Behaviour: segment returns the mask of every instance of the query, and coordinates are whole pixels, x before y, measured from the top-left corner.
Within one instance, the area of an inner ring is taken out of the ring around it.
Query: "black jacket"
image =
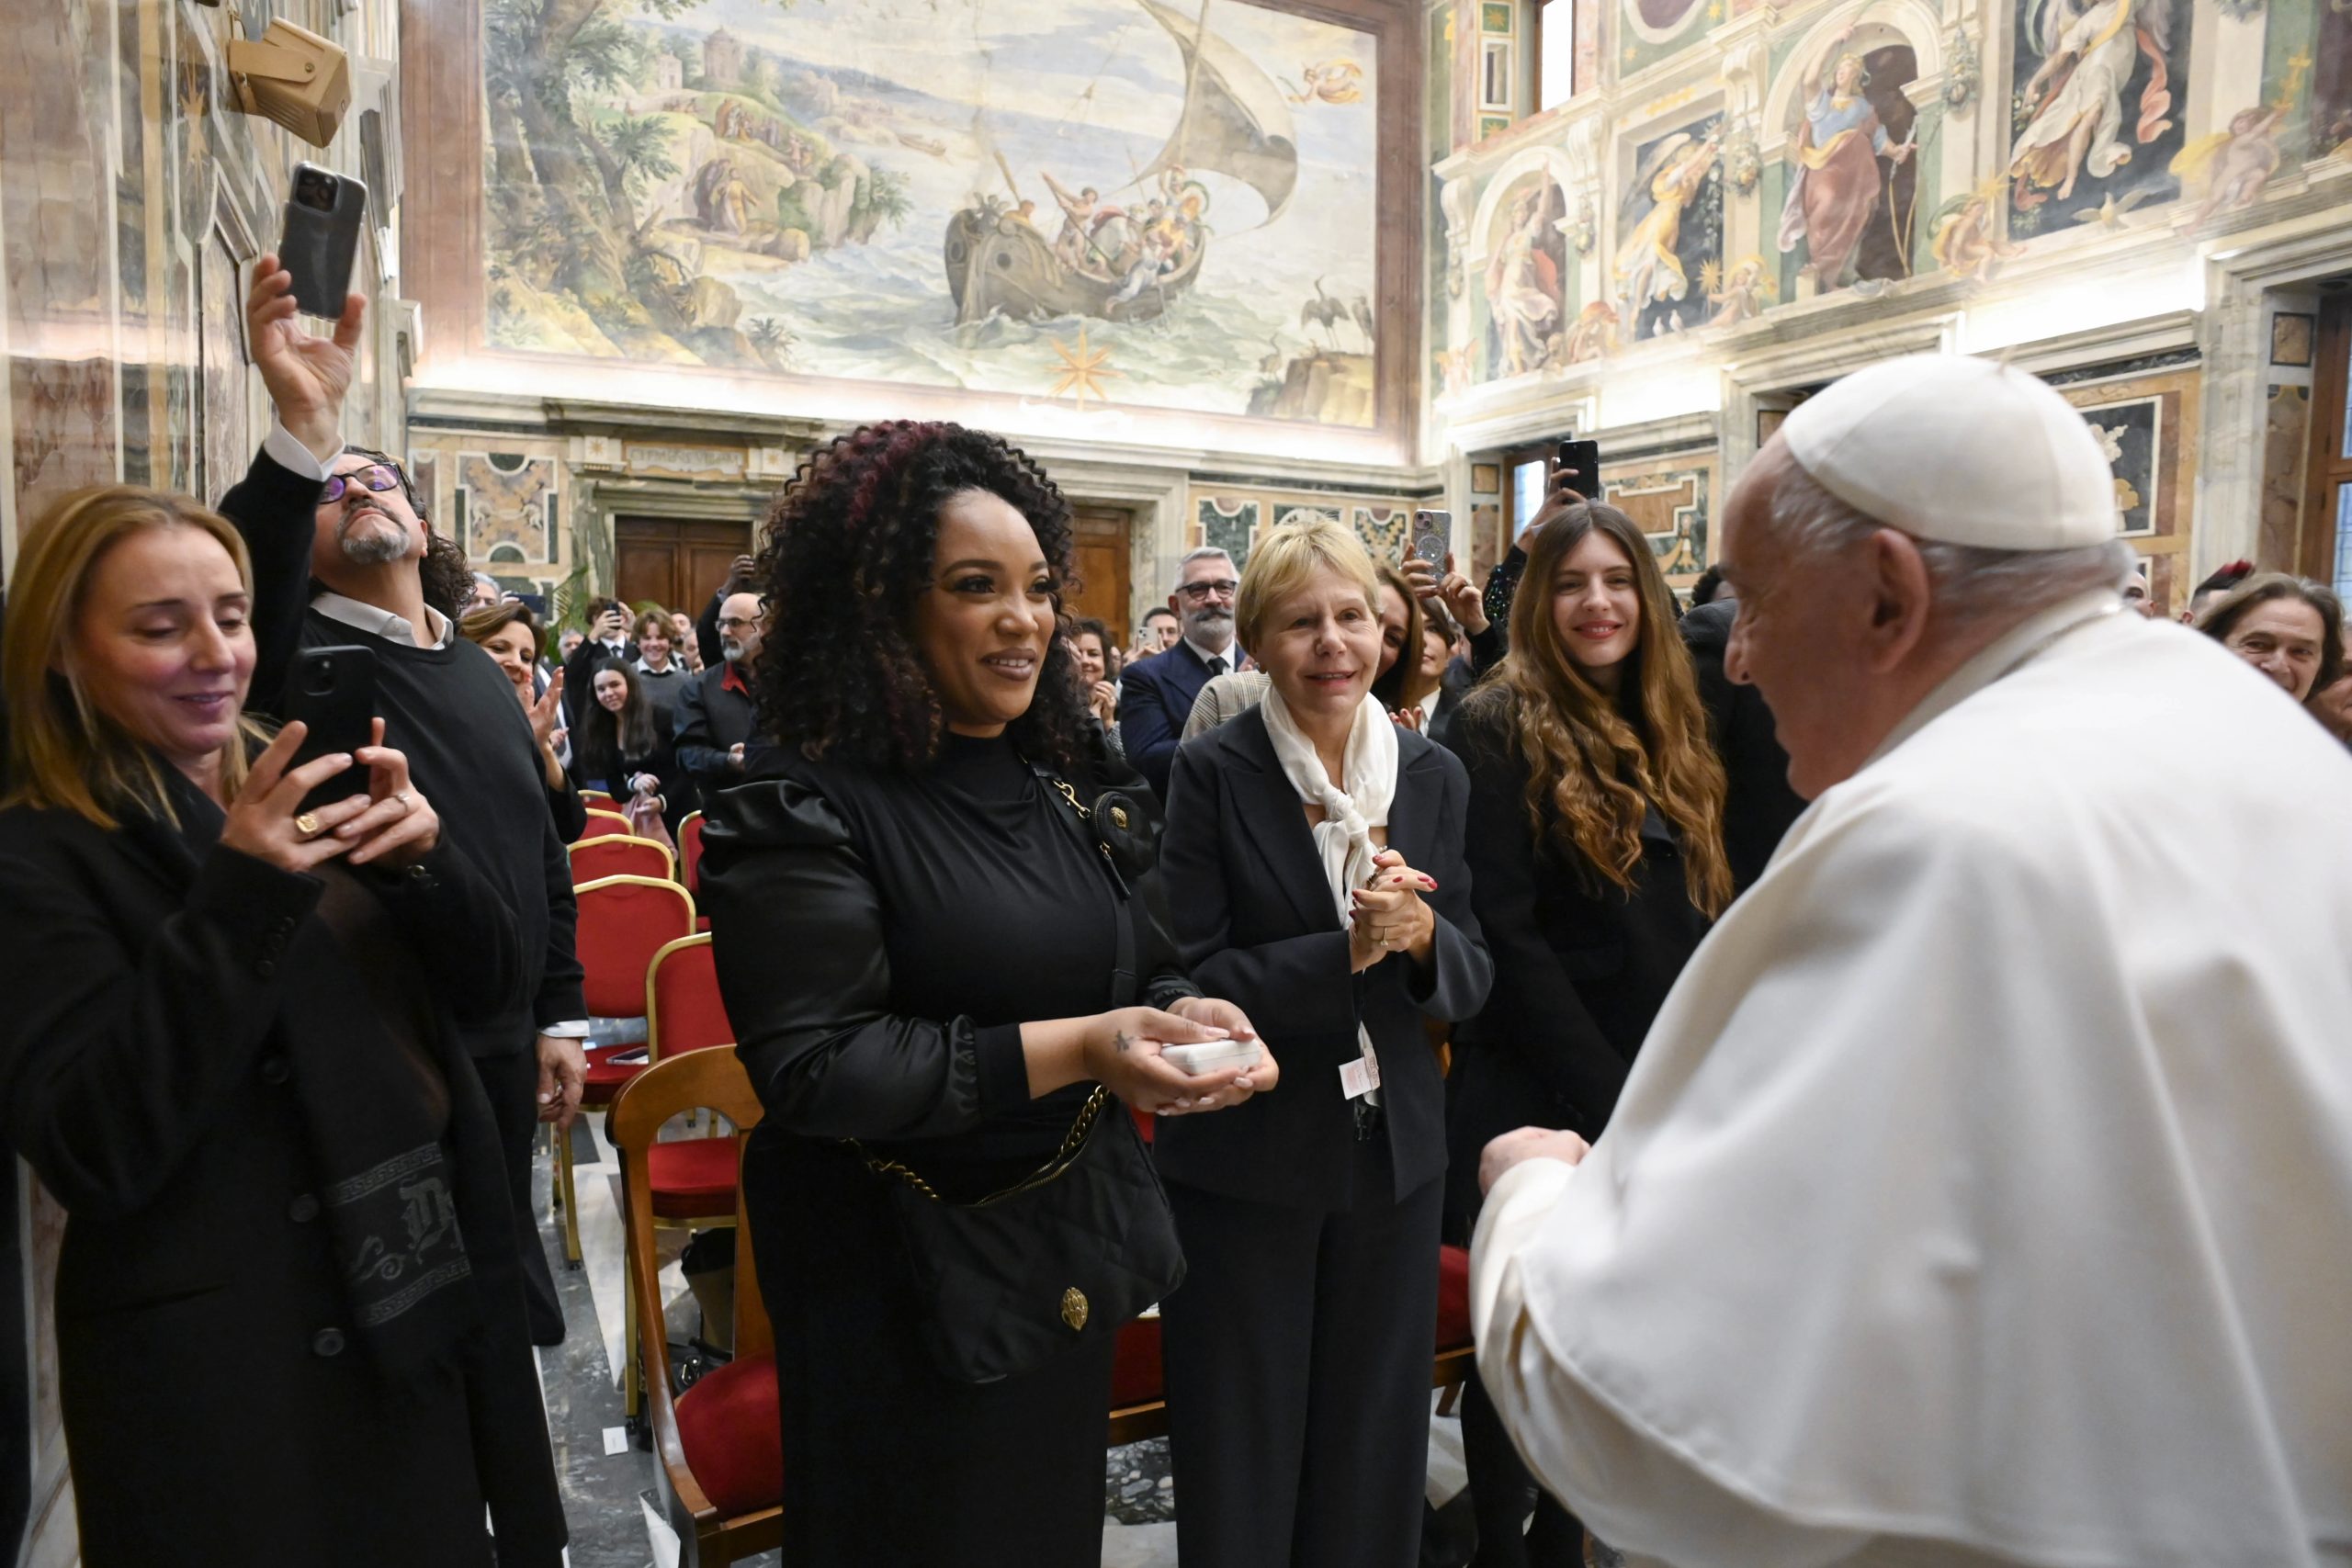
[[[1728,776],[1723,836],[1736,890],[1743,891],[1761,875],[1781,839],[1807,805],[1788,784],[1789,758],[1777,740],[1774,719],[1760,693],[1752,685],[1733,682],[1725,673],[1724,656],[1738,604],[1732,599],[1690,608],[1679,622],[1682,637],[1692,656],[1702,699],[1708,712],[1711,733]]]
[[[1171,766],[1186,723],[1200,692],[1212,677],[1206,664],[1189,644],[1180,641],[1174,648],[1130,664],[1121,676],[1119,711],[1122,750],[1129,762],[1164,800],[1168,796]],[[1227,671],[1233,670],[1239,649],[1229,649],[1225,658]]]
[[[1278,1088],[1227,1111],[1163,1121],[1155,1145],[1159,1169],[1169,1179],[1230,1196],[1310,1209],[1344,1210],[1363,1200],[1402,1199],[1444,1169],[1443,1082],[1421,1021],[1471,1017],[1485,999],[1495,971],[1471,901],[1471,876],[1461,853],[1468,784],[1459,761],[1417,734],[1399,731],[1398,776],[1389,820],[1389,843],[1439,885],[1427,899],[1437,919],[1431,969],[1425,977],[1397,956],[1351,975],[1347,931],[1337,912],[1299,796],[1283,773],[1258,707],[1187,743],[1175,758],[1161,863],[1180,949],[1204,995],[1232,1000],[1249,1014],[1283,1067]],[[1359,1195],[1351,1192],[1355,1116],[1339,1081],[1341,1066],[1359,1057],[1358,1023],[1369,1031],[1384,1076],[1381,1092],[1396,1176],[1394,1194]]]
[[[507,1018],[461,1031],[475,1055],[512,1055],[528,1049],[532,1028],[585,1017],[574,941],[576,918],[568,856],[554,822],[560,813],[546,789],[542,758],[511,684],[482,650],[458,638],[447,654],[386,649],[379,666],[378,713],[386,719],[386,744],[407,753],[415,784],[440,813],[445,837],[467,853],[514,914],[525,962],[524,1002]],[[219,506],[247,543],[255,584],[252,620],[257,655],[247,707],[274,714],[298,654],[305,648],[367,641],[367,637],[310,608],[316,483],[287,469],[263,452]]]
[[[459,1196],[482,1319],[464,1379],[385,1391],[362,1351],[316,1199],[322,1181],[288,1064],[306,1040],[348,1049],[368,984],[314,912],[322,884],[216,846],[199,851],[156,824],[107,832],[68,812],[17,807],[0,819],[0,1124],[70,1215],[55,1285],[59,1362],[85,1561],[94,1568],[333,1562],[400,1568],[428,1562],[481,1561],[483,1498],[497,1516],[503,1563],[555,1564],[565,1536],[521,1297],[510,1208],[499,1190]],[[414,874],[354,872],[371,887],[419,967],[440,982],[453,1012],[509,1008],[524,976],[513,920],[461,854],[445,842]],[[449,1100],[446,1139],[462,1173],[498,1170],[497,1136],[478,1079],[450,1041],[439,1055]]]
[[[707,813],[718,808],[718,793],[745,779],[747,771],[731,760],[730,748],[740,743],[749,744],[756,726],[756,711],[741,670],[723,660],[690,679],[679,698],[673,740],[678,763],[695,780]]]
[[[1470,1177],[1487,1139],[1523,1125],[1560,1126],[1591,1139],[1604,1127],[1651,1021],[1711,922],[1688,897],[1680,848],[1654,811],[1642,831],[1644,852],[1630,895],[1611,883],[1580,879],[1575,862],[1549,833],[1535,845],[1523,802],[1528,768],[1508,719],[1509,706],[1489,697],[1464,709],[1453,732],[1470,782],[1466,844],[1477,917],[1495,953],[1496,984],[1478,1015],[1456,1032],[1450,1119],[1457,1175]],[[1475,1182],[1455,1181],[1452,1189],[1457,1213],[1476,1210]]]

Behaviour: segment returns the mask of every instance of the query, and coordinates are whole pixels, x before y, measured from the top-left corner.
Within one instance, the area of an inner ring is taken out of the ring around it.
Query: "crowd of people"
[[[1157,1300],[1185,1568],[1409,1568],[1419,1557],[1441,1244],[1470,1245],[1477,1360],[1462,1415],[1479,1562],[1734,1564],[2352,1563],[2352,773],[2342,605],[2324,586],[2237,562],[2198,588],[2194,632],[2148,622],[2148,580],[2116,538],[2109,467],[2076,413],[2026,372],[1956,356],[1887,361],[1800,404],[1730,494],[1719,562],[1684,605],[1633,517],[1561,489],[1481,582],[1445,561],[1381,562],[1335,521],[1284,523],[1248,552],[1193,549],[1130,646],[1069,609],[1075,528],[1053,479],[1003,439],[941,422],[867,424],[813,453],[699,616],[598,599],[564,635],[463,564],[394,460],[340,437],[363,300],[322,338],[296,329],[290,278],[266,257],[247,304],[251,344],[277,416],[246,477],[218,503],[118,485],[68,496],[26,531],[0,657],[11,784],[0,818],[0,1127],[71,1214],[56,1292],[62,1401],[91,1567],[246,1562],[257,1517],[284,1562],[559,1563],[567,1534],[530,1348],[564,1332],[529,1196],[536,1129],[577,1114],[586,1032],[567,854],[594,788],[656,836],[703,812],[702,901],[738,1055],[764,1110],[741,1168],[759,1280],[775,1325],[787,1564],[1094,1563],[1118,1316]],[[371,743],[312,757],[299,717],[306,653],[356,648],[374,661]],[[1041,1343],[991,1275],[1021,1259],[1103,1281]]]

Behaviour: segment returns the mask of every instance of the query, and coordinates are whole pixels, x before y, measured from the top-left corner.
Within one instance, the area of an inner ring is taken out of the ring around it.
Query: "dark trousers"
[[[1579,1568],[1584,1560],[1581,1524],[1558,1501],[1541,1489],[1521,1458],[1473,1364],[1460,1405],[1465,1471],[1479,1539],[1474,1568]]]
[[[496,1124],[520,1247],[526,1320],[532,1343],[544,1346],[562,1343],[565,1337],[565,1323],[541,1236],[531,1190],[537,1127],[537,1066],[534,1037],[523,1051],[473,1058]]]
[[[1424,1514],[1442,1181],[1434,1179],[1396,1203],[1387,1142],[1379,1137],[1356,1145],[1355,1207],[1325,1213],[1215,1195],[1170,1182],[1166,1186],[1188,1260],[1187,1279],[1162,1306],[1164,1362],[1182,1568],[1415,1568]]]

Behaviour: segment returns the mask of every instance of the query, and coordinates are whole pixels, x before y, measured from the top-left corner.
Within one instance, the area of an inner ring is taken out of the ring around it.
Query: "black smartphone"
[[[1450,547],[1451,513],[1440,510],[1416,510],[1411,544],[1412,556],[1442,570]]]
[[[286,721],[301,720],[309,728],[288,771],[331,754],[351,752],[372,743],[372,721],[375,716],[377,658],[369,649],[354,645],[304,649],[298,657],[283,704]],[[368,791],[370,770],[356,764],[311,790],[300,805],[304,812]]]
[[[1556,468],[1552,477],[1553,489],[1566,487],[1574,491],[1589,502],[1603,500],[1600,468],[1600,454],[1597,441],[1587,439],[1569,439],[1559,442]]]
[[[352,176],[335,174],[305,162],[296,164],[290,196],[284,208],[284,228],[277,253],[281,265],[292,275],[294,298],[302,312],[329,319],[340,318],[347,297],[367,204],[366,185]]]

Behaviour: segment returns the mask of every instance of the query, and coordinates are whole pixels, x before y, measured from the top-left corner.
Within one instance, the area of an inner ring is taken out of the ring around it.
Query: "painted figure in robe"
[[[1807,105],[1795,150],[1797,171],[1786,201],[1778,235],[1779,250],[1790,254],[1802,240],[1809,249],[1806,269],[1824,291],[1846,283],[1859,241],[1882,197],[1881,154],[1899,164],[1911,156],[1913,142],[1894,143],[1862,89],[1868,80],[1860,55],[1841,51],[1855,28],[1849,23],[1807,72],[1801,85]],[[1834,60],[1827,84],[1823,82],[1822,62]]]
[[[2031,116],[2015,141],[2009,164],[2018,208],[2040,206],[2052,190],[2060,200],[2070,197],[2086,166],[2093,178],[2104,178],[2132,160],[2132,146],[2124,140],[2122,99],[2140,54],[2148,59],[2151,71],[2140,96],[2132,140],[2144,146],[2169,130],[2170,9],[2166,0],[2042,0],[2036,28],[2044,58],[2020,95]]]
[[[1619,297],[1626,303],[1621,316],[1637,333],[1641,311],[1653,303],[1682,300],[1689,293],[1690,280],[1677,251],[1683,210],[1696,197],[1721,153],[1722,129],[1718,124],[1702,141],[1680,136],[1662,150],[1648,187],[1654,204],[1617,250],[1612,266]]]

